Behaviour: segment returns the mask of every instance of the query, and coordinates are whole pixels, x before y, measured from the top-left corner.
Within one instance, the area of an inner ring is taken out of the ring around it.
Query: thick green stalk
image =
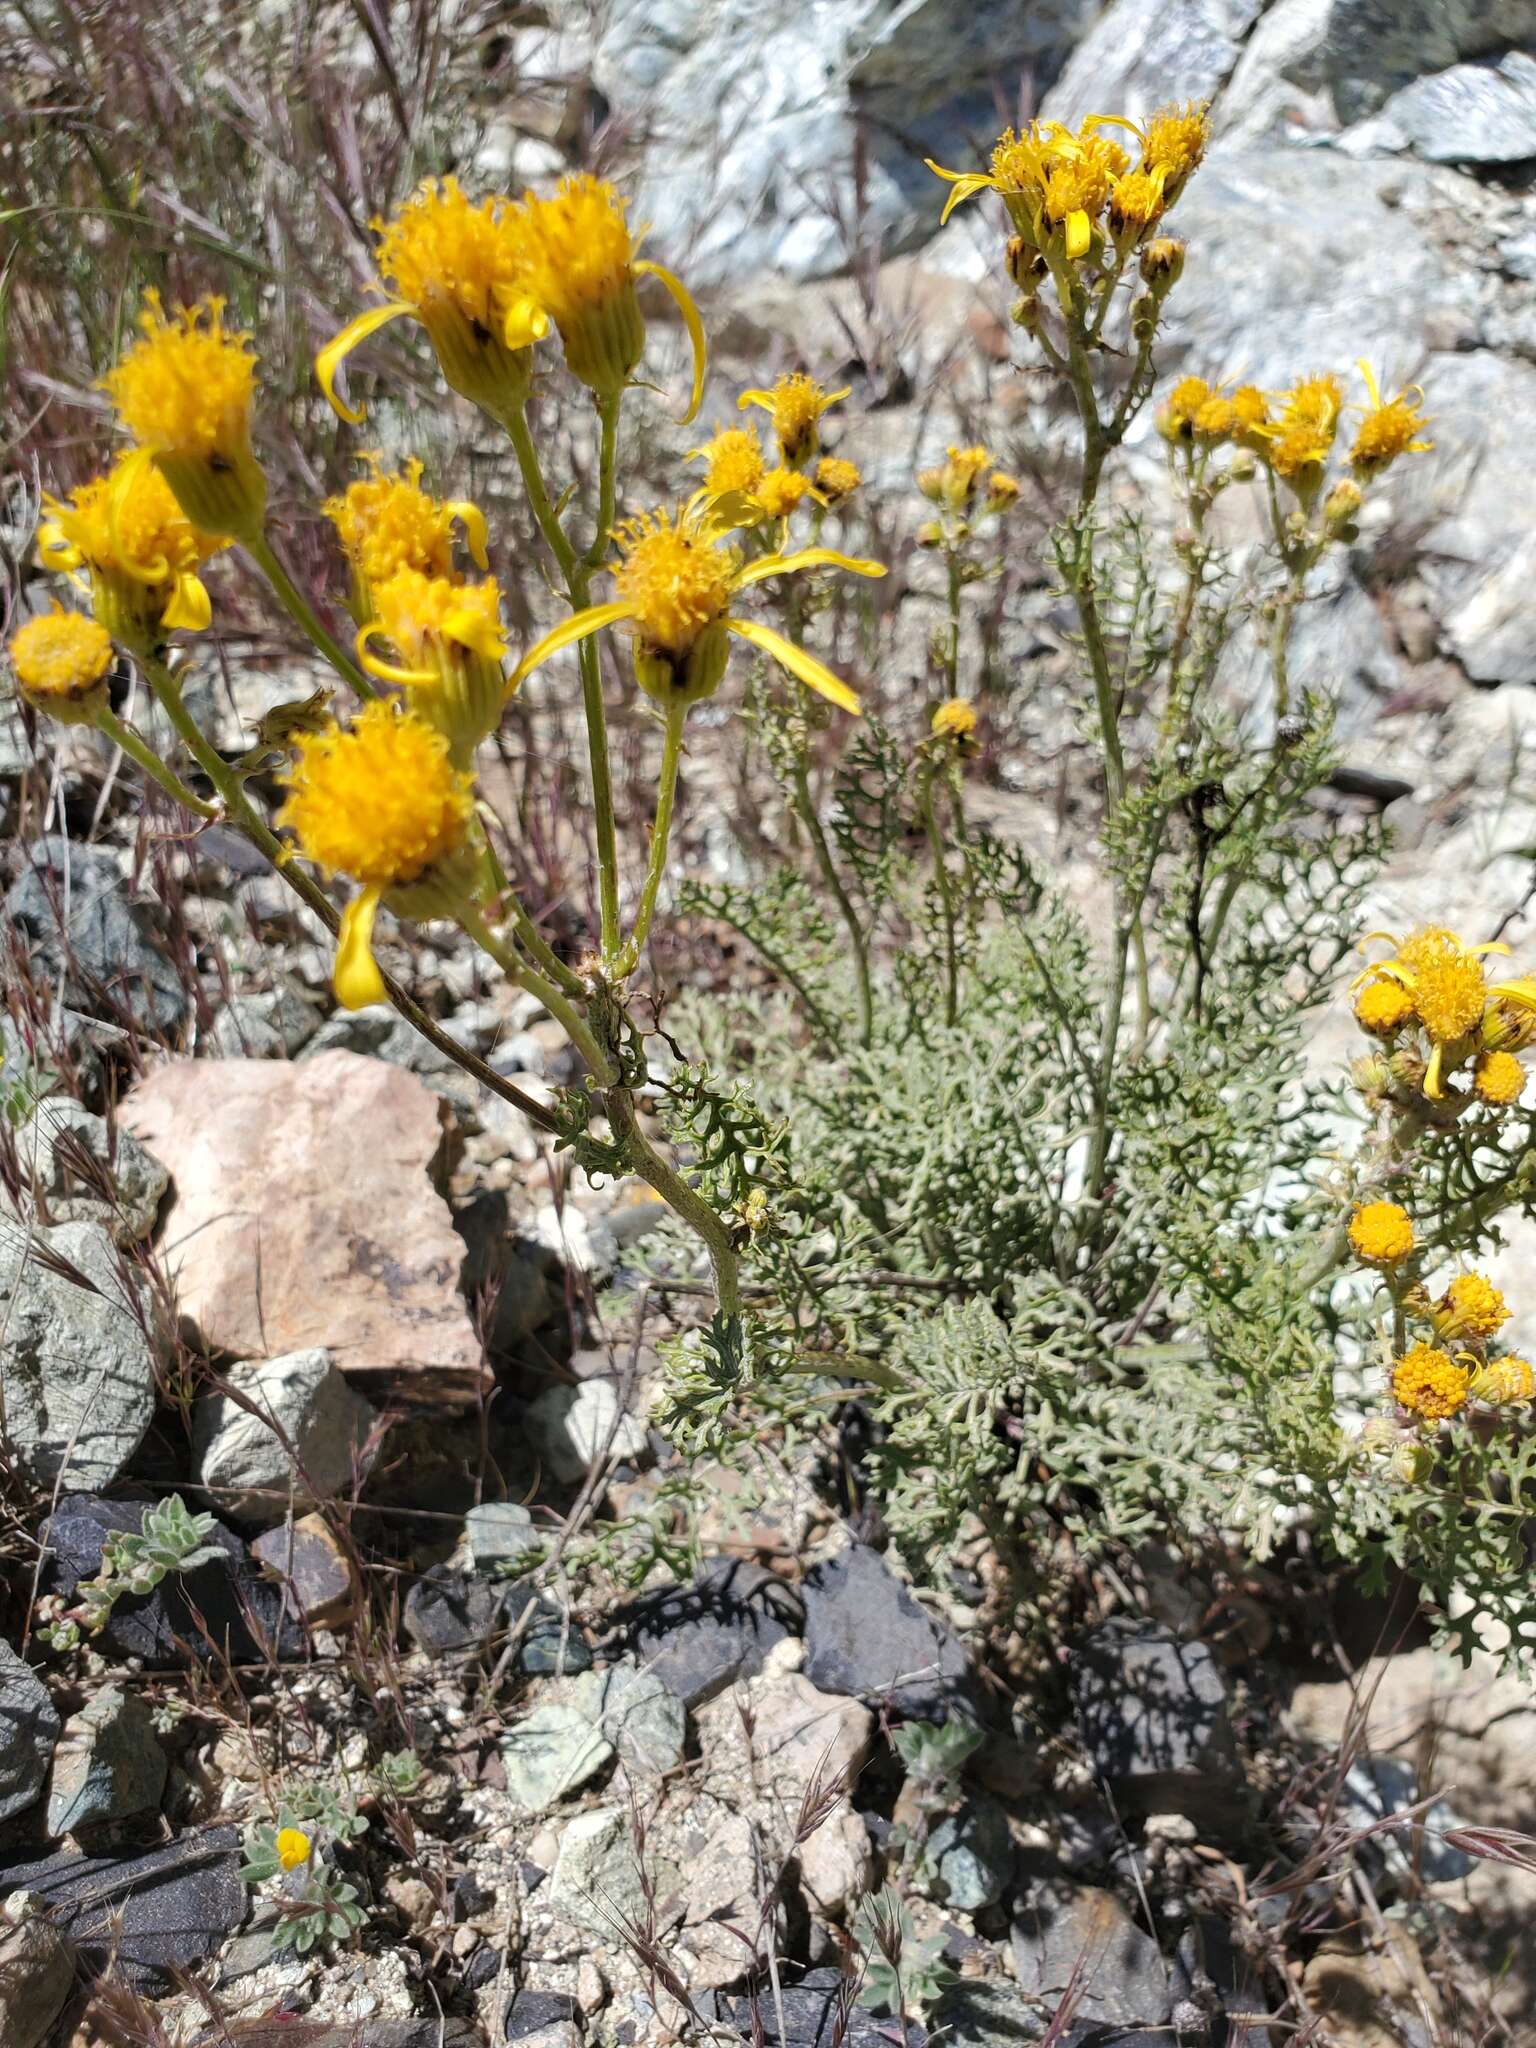
[[[493,931],[473,904],[461,905],[456,914],[458,923],[507,976],[535,995],[566,1031],[601,1087],[614,1086],[619,1072],[573,1005],[556,987]]]
[[[727,1316],[738,1315],[741,1305],[738,1255],[727,1226],[711,1207],[658,1152],[641,1130],[630,1090],[618,1087],[609,1089],[604,1099],[611,1126],[634,1168],[705,1242],[712,1264],[720,1313]]]
[[[357,694],[365,698],[377,696],[376,689],[354,660],[348,656],[323,625],[286,570],[266,537],[263,535],[245,544],[249,553],[267,579],[279,601],[314,646]]]
[[[687,709],[686,702],[677,699],[668,705],[655,817],[652,830],[648,866],[634,926],[613,970],[620,979],[635,971],[648,936],[667,859]]]

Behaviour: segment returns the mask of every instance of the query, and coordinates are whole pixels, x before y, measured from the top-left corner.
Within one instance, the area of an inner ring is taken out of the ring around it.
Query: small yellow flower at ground
[[[153,456],[189,522],[205,534],[250,540],[260,535],[265,510],[266,485],[249,440],[257,361],[244,334],[223,327],[224,300],[211,297],[166,316],[157,293],[149,292],[138,322],[142,334],[102,382],[124,427]]]
[[[1416,401],[1424,397],[1421,386],[1407,386],[1391,399],[1383,400],[1375,374],[1366,361],[1359,364],[1371,400],[1365,409],[1348,459],[1356,474],[1370,480],[1383,472],[1404,453],[1428,452],[1434,445],[1418,437],[1427,422]]]
[[[1366,1263],[1386,1267],[1398,1264],[1412,1254],[1415,1244],[1413,1227],[1407,1212],[1398,1204],[1388,1201],[1379,1201],[1364,1205],[1355,1211],[1348,1226],[1349,1241],[1357,1256]]]
[[[1355,1016],[1361,1027],[1372,1034],[1385,1037],[1395,1034],[1414,1014],[1413,1000],[1407,989],[1397,980],[1383,978],[1370,980],[1360,989],[1355,1001]]]
[[[986,498],[983,507],[983,513],[993,516],[1002,516],[1012,510],[1019,498],[1021,489],[1018,479],[1010,473],[996,469],[988,478]]]
[[[754,405],[770,413],[783,464],[792,468],[803,468],[820,452],[820,421],[826,410],[849,396],[850,386],[829,392],[807,373],[797,371],[780,377],[770,389],[752,389],[741,394],[737,405],[743,409]]]
[[[931,731],[934,736],[963,741],[973,738],[977,727],[977,714],[973,705],[962,698],[951,698],[938,706],[932,715]]]
[[[1415,1345],[1395,1362],[1391,1377],[1393,1394],[1401,1406],[1428,1420],[1443,1420],[1464,1407],[1469,1395],[1470,1376],[1466,1368],[1441,1349],[1421,1343]]]
[[[1396,954],[1366,970],[1356,984],[1385,979],[1397,982],[1404,990],[1433,1047],[1425,1077],[1425,1094],[1439,1100],[1447,1066],[1455,1067],[1472,1050],[1471,1035],[1482,1023],[1492,1004],[1501,1003],[1516,1013],[1536,1014],[1536,981],[1528,977],[1491,985],[1486,982],[1481,955],[1508,953],[1509,947],[1497,941],[1468,947],[1453,931],[1425,926],[1400,943],[1389,933],[1372,933],[1397,947]]]
[[[107,680],[114,657],[113,643],[105,628],[90,616],[56,607],[25,622],[11,639],[8,649],[20,694],[37,709],[65,723],[88,723],[107,702]]]
[[[467,767],[476,747],[500,723],[506,692],[502,663],[507,650],[499,585],[491,577],[472,585],[404,566],[372,590],[374,615],[358,632],[356,644],[360,667],[379,680],[401,685],[412,691],[412,708],[445,734],[456,766]],[[374,650],[378,640],[392,645],[398,660],[389,663]]]
[[[549,316],[530,290],[531,252],[524,215],[502,197],[471,203],[454,178],[424,180],[391,220],[371,223],[378,242],[375,262],[389,295],[343,328],[316,357],[316,376],[326,396],[341,417],[355,423],[363,418],[362,408],[348,407],[336,393],[336,376],[347,355],[384,325],[403,316],[417,319],[427,332],[447,383],[499,419],[521,405],[531,385],[533,345],[549,331]]]
[[[1474,1090],[1480,1100],[1489,1106],[1506,1107],[1518,1101],[1525,1087],[1527,1070],[1512,1052],[1495,1050],[1479,1054],[1473,1069]]]
[[[737,593],[765,578],[826,566],[871,578],[885,575],[884,565],[819,547],[763,555],[748,563],[737,548],[724,543],[721,528],[713,521],[706,494],[676,518],[662,510],[631,521],[615,533],[624,559],[614,573],[618,595],[614,602],[587,608],[563,622],[526,653],[511,681],[513,688],[554,653],[612,625],[630,627],[636,678],[643,690],[663,703],[692,703],[713,693],[723,676],[728,650],[727,635],[736,635],[781,664],[792,676],[854,715],[860,709],[854,693],[820,661],[761,622],[733,617],[730,606]]]
[[[1475,1398],[1496,1405],[1511,1405],[1529,1402],[1536,1397],[1536,1373],[1529,1362],[1520,1356],[1511,1354],[1492,1361],[1476,1370],[1472,1375],[1471,1392]]]
[[[337,997],[348,1009],[383,1000],[386,992],[370,947],[376,912],[387,891],[418,889],[418,900],[401,903],[407,914],[438,915],[446,908],[425,883],[434,867],[450,865],[464,847],[475,812],[471,777],[453,766],[446,737],[423,718],[379,700],[364,706],[349,729],[334,725],[297,739],[294,760],[284,779],[288,795],[276,822],[294,833],[301,854],[330,874],[345,874],[364,885],[343,914],[334,978]]]
[[[644,349],[645,329],[636,291],[637,279],[652,275],[664,286],[682,314],[693,348],[693,386],[684,421],[694,418],[702,397],[708,357],[702,323],[693,299],[676,275],[651,261],[638,259],[636,242],[627,224],[625,201],[611,184],[583,173],[566,178],[549,199],[525,194],[524,210],[530,256],[529,281],[534,299],[553,320],[561,337],[568,369],[600,398],[614,399],[626,388]]]
[[[1438,1334],[1445,1338],[1462,1337],[1481,1343],[1495,1335],[1509,1319],[1511,1313],[1501,1292],[1484,1275],[1469,1273],[1455,1278],[1429,1312]]]
[[[713,497],[753,496],[765,473],[766,465],[756,428],[750,426],[716,430],[711,440],[690,451],[688,460],[701,459],[707,464],[703,488]]]
[[[198,573],[202,563],[229,544],[226,539],[203,532],[189,522],[169,484],[145,449],[122,452],[109,472],[82,485],[66,500],[44,497],[47,518],[39,529],[39,558],[48,569],[69,574],[85,569],[91,580],[93,611],[115,640],[136,652],[153,649],[170,629],[203,630],[211,621],[211,601]]]
[[[830,507],[846,501],[862,484],[861,472],[854,463],[841,457],[828,455],[820,458],[815,471],[815,486]]]
[[[305,1832],[295,1827],[285,1827],[278,1831],[275,1843],[278,1860],[281,1868],[286,1872],[294,1870],[309,1861],[312,1853],[311,1840]]]
[[[334,526],[355,578],[354,598],[365,622],[369,614],[368,591],[406,568],[431,576],[452,578],[454,525],[462,525],[471,557],[482,570],[487,566],[487,526],[479,507],[468,501],[439,502],[421,488],[422,463],[410,457],[399,472],[386,472],[378,454],[367,454],[370,474],[353,482],[344,492],[325,501],[321,509]]]

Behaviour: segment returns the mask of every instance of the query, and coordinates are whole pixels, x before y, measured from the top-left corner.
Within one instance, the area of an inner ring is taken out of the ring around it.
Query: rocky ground
[[[1208,2044],[1532,2042],[1536,1693],[1479,1659],[1464,1673],[1418,1642],[1409,1607],[1343,1587],[1330,1607],[1227,1559],[1194,1578],[1157,1547],[1075,1584],[1072,1631],[1044,1656],[1017,1636],[982,1549],[938,1590],[908,1587],[857,1496],[858,1414],[829,1455],[762,1442],[750,1473],[685,1470],[647,1413],[681,1247],[643,1187],[592,1185],[548,1154],[532,1124],[383,1012],[332,1015],[319,935],[223,833],[181,844],[86,737],[39,747],[7,710],[0,745],[7,925],[0,1107],[0,1569],[0,2044],[405,2048],[660,2042]],[[844,0],[763,21],[717,5],[512,16],[524,87],[477,136],[485,175],[542,175],[557,160],[573,95],[594,96],[643,160],[657,249],[711,286],[719,410],[769,362],[851,373],[846,434],[895,565],[873,688],[898,719],[930,695],[926,569],[909,548],[911,467],[960,432],[983,434],[1049,497],[1069,452],[1049,388],[1012,368],[1006,294],[980,214],[936,239],[923,148],[968,163],[1024,67],[1048,116],[1213,94],[1219,146],[1180,210],[1191,253],[1166,368],[1271,380],[1361,356],[1426,388],[1438,449],[1395,482],[1348,565],[1299,624],[1299,676],[1338,695],[1352,778],[1324,800],[1386,807],[1397,841],[1373,907],[1384,926],[1428,918],[1529,943],[1530,736],[1536,716],[1526,444],[1536,412],[1535,8],[1358,0],[1061,0],[1029,9]],[[1092,902],[1091,791],[1062,616],[1043,571],[987,586],[972,622],[1011,687],[990,710],[976,800]],[[433,934],[396,956],[449,1033],[537,1098],[572,1072],[562,1032]],[[726,744],[688,770],[688,858],[728,865],[741,785]],[[291,661],[203,684],[231,753],[268,704],[300,693]],[[101,1631],[71,1647],[68,1621],[116,1592]],[[1122,488],[1149,498],[1159,464],[1136,447]],[[643,817],[648,736],[625,757]],[[857,206],[829,174],[861,151]],[[1343,1058],[1343,1036],[1324,1019],[1313,1057]],[[1239,657],[1225,683],[1239,707],[1254,681]],[[284,1869],[277,1830],[307,1851]]]

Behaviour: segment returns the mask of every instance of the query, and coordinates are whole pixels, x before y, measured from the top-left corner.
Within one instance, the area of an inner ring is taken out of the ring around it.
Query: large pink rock
[[[181,1314],[195,1325],[205,1347],[243,1358],[273,1357],[324,1345],[344,1371],[377,1398],[468,1404],[487,1377],[458,1281],[465,1248],[429,1175],[442,1141],[439,1100],[413,1074],[385,1062],[337,1050],[297,1063],[256,1059],[173,1060],[152,1071],[122,1104],[121,1120],[171,1172],[173,1200],[160,1232],[160,1253],[176,1289]]]

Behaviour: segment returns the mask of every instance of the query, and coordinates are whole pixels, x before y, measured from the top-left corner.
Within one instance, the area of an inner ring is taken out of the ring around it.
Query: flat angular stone
[[[1080,1992],[1072,2012],[1081,2021],[1157,2027],[1170,2016],[1175,1994],[1172,1979],[1155,1942],[1136,1925],[1123,1904],[1113,1893],[1067,1881],[1048,1880],[1036,1884],[1014,1922],[1012,1948],[1019,1985],[1026,1996],[1038,1999],[1049,2016],[1072,1984]]]
[[[106,1121],[67,1095],[45,1097],[15,1136],[17,1160],[24,1183],[21,1199],[23,1220],[52,1224],[87,1221],[101,1223],[116,1242],[128,1243],[149,1235],[170,1178],[165,1169],[127,1130],[111,1131]],[[0,1190],[0,1212],[8,1199]]]
[[[66,1000],[76,1008],[117,1021],[129,1020],[155,1039],[175,1030],[188,1013],[189,997],[182,976],[164,946],[158,909],[132,890],[116,857],[101,850],[80,846],[55,835],[36,840],[25,848],[26,865],[6,895],[6,908],[20,937],[30,943],[34,976],[44,982],[61,982]]]
[[[702,1562],[691,1585],[647,1592],[615,1617],[623,1644],[639,1664],[653,1672],[689,1709],[702,1705],[740,1678],[757,1674],[772,1647],[798,1630],[802,1612],[799,1596],[785,1583],[763,1568],[739,1559],[725,1557]]]
[[[47,1817],[48,1832],[54,1838],[86,1827],[121,1819],[158,1807],[167,1776],[167,1760],[156,1736],[149,1710],[137,1695],[116,1685],[103,1688],[67,1723],[55,1754]]]
[[[207,1347],[247,1360],[325,1347],[348,1378],[395,1399],[468,1404],[485,1382],[480,1350],[459,1286],[465,1248],[430,1177],[442,1139],[438,1100],[420,1080],[382,1061],[335,1050],[295,1063],[262,1060],[172,1061],[156,1069],[124,1100],[121,1115],[172,1174],[173,1198],[160,1235],[162,1255],[176,1286],[179,1305]]]
[[[200,1394],[192,1416],[193,1461],[196,1478],[217,1511],[241,1522],[271,1525],[341,1493],[351,1485],[375,1418],[371,1405],[345,1380],[327,1349],[317,1348],[273,1358],[243,1360],[220,1375],[225,1384]]]
[[[41,1791],[60,1731],[60,1721],[48,1691],[38,1674],[5,1642],[0,1639],[0,1822],[31,1807]]]
[[[317,1513],[263,1532],[251,1542],[252,1555],[286,1585],[293,1612],[312,1628],[340,1629],[354,1616],[361,1599],[361,1585],[354,1558],[322,1515]]]
[[[1199,1641],[1182,1641],[1157,1623],[1114,1619],[1085,1637],[1070,1653],[1069,1677],[1080,1736],[1095,1772],[1110,1785],[1118,1803],[1139,1813],[1172,1812],[1216,1820],[1237,1806],[1237,1758],[1227,1708],[1226,1681],[1210,1649]]]
[[[613,1756],[614,1749],[588,1714],[575,1704],[551,1703],[536,1708],[506,1732],[501,1747],[509,1795],[525,1813],[543,1813],[598,1774]]]
[[[832,1558],[813,1567],[804,1580],[806,1676],[822,1691],[881,1701],[904,1718],[944,1721],[955,1713],[975,1716],[976,1684],[967,1652],[954,1634],[929,1615],[874,1550],[852,1542]]]
[[[56,1929],[33,1894],[20,1890],[12,1892],[0,1908],[0,2040],[6,2048],[41,2048],[75,1985],[74,1959],[69,1943]]]

